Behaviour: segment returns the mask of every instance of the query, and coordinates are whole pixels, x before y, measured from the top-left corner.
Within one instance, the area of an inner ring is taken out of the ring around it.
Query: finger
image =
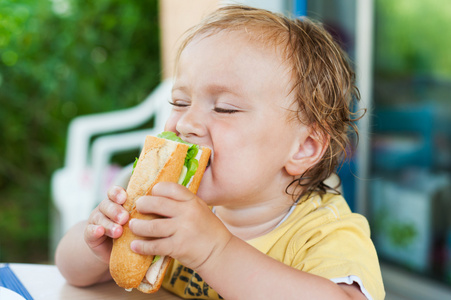
[[[103,234],[109,237],[113,238],[117,238],[121,236],[123,231],[123,230],[122,226],[112,221],[103,214],[100,212],[96,210],[91,216],[89,220],[90,225],[98,226],[102,227],[104,231]],[[95,229],[98,230],[100,229]]]
[[[120,205],[108,200],[104,200],[99,204],[98,208],[101,213],[111,220],[121,225],[123,225],[127,222],[129,218],[129,214],[125,208]]]
[[[138,199],[135,203],[137,211],[143,214],[155,214],[161,216],[168,217],[172,217],[176,209],[178,208],[175,200],[169,198],[153,196],[143,196]]]
[[[133,233],[139,236],[151,238],[161,238],[168,237],[172,236],[175,232],[175,228],[173,225],[173,220],[165,218],[157,218],[159,219],[147,220],[131,219],[129,223],[129,227]]]
[[[127,199],[127,195],[125,190],[122,187],[118,186],[114,186],[110,188],[107,193],[109,199],[114,202],[121,205],[125,203]]]
[[[185,187],[179,184],[170,182],[158,182],[152,189],[152,194],[153,196],[157,196],[164,197],[179,201],[187,201],[191,200],[195,198],[195,195]]]
[[[101,226],[92,224],[88,224],[85,229],[84,232],[84,238],[87,244],[91,247],[95,247],[102,243],[107,237],[103,234],[105,234],[105,229]]]
[[[132,250],[136,253],[143,255],[160,255],[164,256],[168,255],[171,256],[172,242],[167,238],[161,238],[163,239],[147,240],[135,240],[131,242],[130,246]]]

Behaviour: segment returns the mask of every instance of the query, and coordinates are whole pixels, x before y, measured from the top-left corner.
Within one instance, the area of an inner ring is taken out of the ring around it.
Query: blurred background
[[[76,116],[126,108],[138,104],[160,82],[161,74],[158,11],[158,1],[139,1],[127,3],[115,0],[97,1],[68,1],[0,0],[0,192],[0,261],[14,261],[31,262],[48,261],[51,201],[50,196],[50,175],[58,168],[62,167],[65,153],[68,124]]]
[[[172,73],[174,52],[181,33],[218,5],[229,3],[242,3],[296,16],[306,16],[321,21],[348,53],[355,65],[361,97],[361,106],[368,109],[366,117],[359,122],[360,134],[359,148],[339,171],[345,196],[353,210],[367,216],[370,221],[374,241],[380,258],[389,299],[451,299],[451,118],[451,0],[301,0],[233,1],[205,0],[124,1],[112,0],[87,1],[57,0],[40,1],[28,0],[0,0],[0,262],[52,263],[55,244],[62,233],[61,213],[55,205],[55,174],[69,165],[68,141],[82,115],[97,116],[130,109],[154,100],[148,98]],[[88,159],[96,142],[104,136],[115,136],[156,126],[155,116],[149,113],[149,119],[120,129],[98,130],[85,137],[87,166],[94,164]],[[139,144],[108,152],[108,172],[115,175],[139,153]],[[94,181],[85,171],[83,181]],[[70,192],[76,198],[82,187],[78,188]],[[92,201],[101,201],[96,193]]]

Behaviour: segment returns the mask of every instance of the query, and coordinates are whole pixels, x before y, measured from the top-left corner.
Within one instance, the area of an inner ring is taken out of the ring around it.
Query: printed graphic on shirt
[[[188,299],[223,299],[220,295],[209,286],[197,273],[190,269],[179,264],[175,269],[169,282],[169,284],[172,288],[178,292],[182,291],[184,297]]]

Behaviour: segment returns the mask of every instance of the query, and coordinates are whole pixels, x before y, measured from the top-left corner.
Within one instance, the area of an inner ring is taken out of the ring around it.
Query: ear
[[[310,128],[300,134],[294,146],[292,154],[290,158],[286,163],[285,168],[288,174],[292,176],[298,176],[303,174],[307,170],[319,162],[323,156],[326,150],[329,145],[329,139],[328,135],[322,134],[312,128]]]

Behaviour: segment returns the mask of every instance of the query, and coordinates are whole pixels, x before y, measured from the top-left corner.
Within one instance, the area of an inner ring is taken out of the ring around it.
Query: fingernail
[[[120,226],[116,225],[114,225],[112,229],[112,235],[115,237],[119,235],[121,229]]]
[[[103,235],[103,231],[99,231],[104,229],[103,228],[103,227],[99,225],[93,225],[93,228],[92,228],[94,235]]]
[[[138,252],[138,242],[136,241],[132,241],[130,245],[131,250],[135,252]]]
[[[126,202],[126,198],[127,198],[125,194],[122,192],[120,192],[117,196],[117,200],[118,200],[120,204],[122,204]]]

